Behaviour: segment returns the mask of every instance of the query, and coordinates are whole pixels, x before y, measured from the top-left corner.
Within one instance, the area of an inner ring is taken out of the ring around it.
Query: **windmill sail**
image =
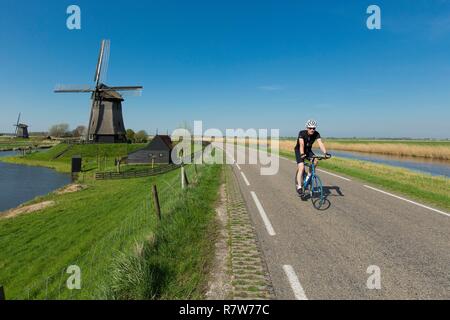
[[[109,64],[110,46],[110,41],[108,40],[102,40],[99,56],[97,64],[95,76],[94,80],[97,86],[101,83],[102,77],[102,76],[106,76],[108,64]]]
[[[61,93],[80,92],[94,92],[95,90],[96,89],[88,85],[57,85],[54,90],[55,93]]]
[[[16,125],[14,126],[16,127],[15,131],[15,135],[17,135],[17,133],[19,126],[20,119],[21,113],[19,113]]]

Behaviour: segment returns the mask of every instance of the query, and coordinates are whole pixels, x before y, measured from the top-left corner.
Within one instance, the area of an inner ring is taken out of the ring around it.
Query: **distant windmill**
[[[12,125],[16,127],[15,134],[15,136],[18,138],[23,138],[28,139],[29,137],[28,129],[28,125],[20,123],[20,120],[21,114],[20,112],[17,121],[18,122],[14,125]]]
[[[94,79],[95,83],[95,87],[85,87],[71,88],[67,86],[55,88],[55,93],[69,93],[78,92],[91,93],[92,104],[88,129],[88,135],[87,139],[91,142],[106,143],[111,143],[126,142],[126,130],[124,124],[122,113],[122,106],[123,96],[118,92],[127,91],[134,91],[139,93],[144,88],[141,86],[122,86],[110,87],[105,85],[102,81],[106,76],[108,66],[110,49],[110,40],[102,40],[99,56]]]

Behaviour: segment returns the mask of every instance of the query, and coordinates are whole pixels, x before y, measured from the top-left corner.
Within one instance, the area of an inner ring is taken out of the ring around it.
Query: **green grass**
[[[33,136],[28,139],[19,138],[3,137],[0,136],[0,151],[5,150],[11,150],[16,148],[31,147],[37,147],[53,145],[58,143],[58,142],[47,140],[43,137],[33,137]]]
[[[104,291],[104,298],[113,299],[203,299],[207,282],[207,276],[214,252],[214,236],[216,229],[214,218],[214,204],[217,198],[220,181],[221,166],[208,166],[198,186],[185,192],[169,213],[165,215],[161,224],[151,239],[146,241],[142,245],[142,250],[138,253],[122,255],[116,258],[112,275]]]
[[[389,190],[417,200],[446,210],[450,210],[450,178],[434,176],[418,173],[405,169],[363,161],[346,159],[336,157],[329,160],[320,162],[320,167],[334,172],[344,174],[383,188],[385,190]],[[280,151],[280,155],[289,158],[296,159],[292,152]]]
[[[129,153],[142,148],[147,144],[90,144],[70,145],[62,143],[42,152],[37,152],[23,156],[19,156],[0,158],[0,161],[35,166],[42,166],[51,168],[61,172],[70,172],[71,166],[71,158],[76,155],[82,157],[83,161],[83,170],[88,171],[97,169],[103,171],[110,169],[114,169],[114,162],[115,158],[125,156]],[[55,158],[64,151],[67,151],[59,157]]]
[[[89,179],[85,182],[89,188],[75,193],[60,195],[52,194],[35,199],[30,203],[53,199],[57,205],[38,212],[19,216],[11,219],[0,219],[0,283],[4,285],[8,299],[86,299],[105,297],[105,288],[109,287],[111,275],[117,275],[113,279],[129,289],[133,297],[177,297],[181,298],[200,297],[205,281],[205,271],[213,244],[208,237],[213,217],[213,204],[217,196],[220,166],[203,166],[199,172],[198,185],[184,192],[179,189],[179,170],[153,177],[123,180],[96,181]],[[136,243],[145,242],[144,250],[149,274],[164,280],[146,281],[150,278],[139,278],[146,294],[138,294],[130,289],[136,288],[117,263],[121,257],[131,257],[136,250]],[[69,265],[79,265],[82,273],[82,290],[69,291],[64,284],[68,277],[65,271]],[[163,218],[162,224],[156,221],[150,191],[153,184],[159,187]],[[108,293],[120,298],[126,290],[115,290]],[[188,167],[188,174],[193,181],[194,172],[192,167]]]

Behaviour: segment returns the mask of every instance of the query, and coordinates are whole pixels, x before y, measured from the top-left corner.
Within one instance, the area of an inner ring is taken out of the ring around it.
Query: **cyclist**
[[[298,136],[297,143],[294,150],[295,150],[296,159],[298,167],[297,182],[297,191],[300,196],[304,197],[303,178],[303,174],[305,169],[304,160],[306,159],[310,160],[314,155],[312,148],[315,141],[317,141],[320,149],[326,157],[331,157],[327,152],[326,148],[321,139],[320,133],[316,130],[317,126],[317,122],[314,120],[308,120],[306,124],[306,129],[299,132]],[[314,164],[317,165],[318,161],[316,158]]]

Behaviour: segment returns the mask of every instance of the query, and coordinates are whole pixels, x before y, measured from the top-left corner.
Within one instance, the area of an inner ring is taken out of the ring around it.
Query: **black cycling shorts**
[[[297,164],[301,163],[305,163],[304,162],[305,159],[309,159],[310,160],[315,154],[310,150],[305,151],[306,156],[307,154],[306,158],[303,158],[302,160],[301,156],[300,151],[299,149],[295,149],[295,152]]]

